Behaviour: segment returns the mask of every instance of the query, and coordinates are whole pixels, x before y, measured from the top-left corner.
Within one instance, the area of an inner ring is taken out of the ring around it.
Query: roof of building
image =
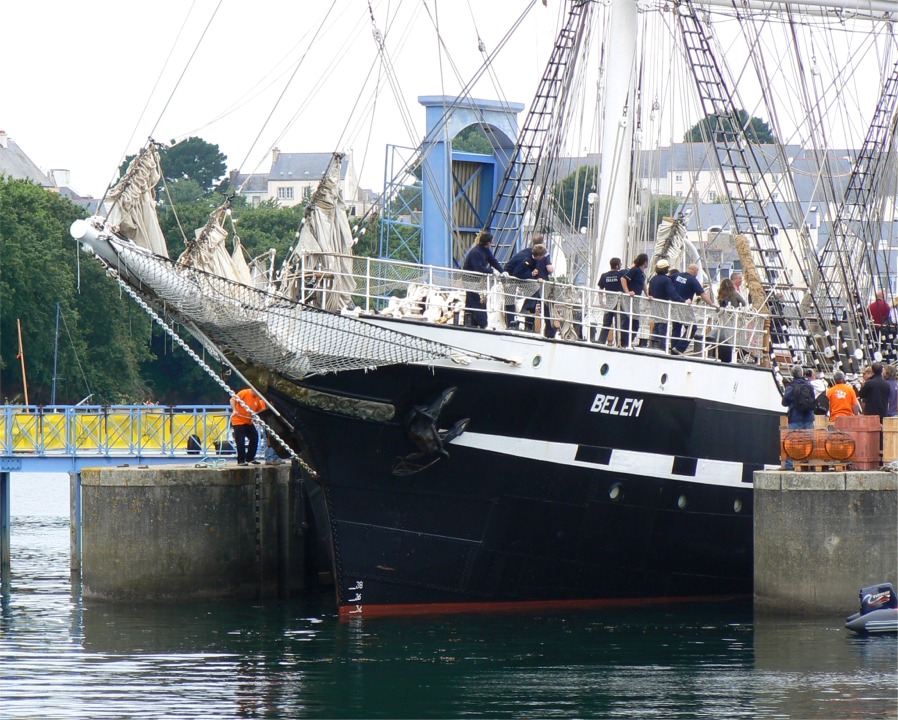
[[[239,189],[243,193],[263,193],[267,192],[268,174],[237,174],[232,180],[235,189]]]
[[[267,178],[272,181],[290,180],[305,181],[316,181],[323,177],[334,155],[330,152],[320,153],[288,153],[280,152],[273,164]],[[349,162],[343,162],[341,168],[341,179],[345,179]]]
[[[53,181],[34,163],[30,159],[12,139],[7,136],[5,132],[0,131],[0,175],[5,175],[14,179],[29,180],[43,187],[55,187]]]
[[[98,212],[100,205],[100,199],[82,196],[70,187],[60,187],[58,191],[60,196],[67,198],[74,204],[84,208],[92,215]]]

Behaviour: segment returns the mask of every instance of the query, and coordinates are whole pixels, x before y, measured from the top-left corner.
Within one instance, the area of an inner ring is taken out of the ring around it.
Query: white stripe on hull
[[[452,445],[464,447],[521,458],[587,469],[597,469],[623,474],[717,486],[751,488],[753,483],[742,481],[743,463],[698,458],[694,476],[672,473],[674,456],[628,450],[612,450],[608,464],[588,462],[576,459],[578,444],[553,442],[479,433],[468,431],[452,441]],[[775,469],[774,464],[766,469]]]

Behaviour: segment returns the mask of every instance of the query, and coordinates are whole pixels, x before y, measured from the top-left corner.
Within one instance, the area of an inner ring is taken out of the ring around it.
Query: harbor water
[[[0,610],[0,718],[451,718],[819,718],[898,718],[898,641],[895,637],[859,638],[843,628],[844,616],[822,619],[754,618],[750,601],[605,609],[599,611],[439,616],[339,622],[331,595],[317,593],[287,601],[164,605],[116,605],[83,601],[69,569],[69,492],[67,475],[12,475],[12,570]],[[855,611],[856,598],[848,599],[844,615]]]

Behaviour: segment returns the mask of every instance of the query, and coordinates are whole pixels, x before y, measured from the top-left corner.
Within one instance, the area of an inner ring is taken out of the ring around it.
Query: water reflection
[[[750,602],[660,606],[583,612],[395,618],[339,622],[331,595],[315,595],[283,602],[152,605],[121,605],[82,601],[68,574],[68,517],[33,515],[13,518],[14,560],[10,584],[0,596],[0,694],[3,712],[16,717],[67,718],[144,716],[178,718],[454,717],[749,718],[894,718],[898,648],[895,638],[860,638],[842,629],[842,617],[823,622],[753,617]]]

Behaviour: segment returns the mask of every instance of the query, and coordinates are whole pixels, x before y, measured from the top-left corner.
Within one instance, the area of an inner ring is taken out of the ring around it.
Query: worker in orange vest
[[[230,403],[233,410],[231,420],[238,465],[261,464],[255,457],[258,446],[258,433],[254,424],[253,413],[257,414],[265,410],[267,406],[262,398],[251,388],[245,388],[232,397]]]

